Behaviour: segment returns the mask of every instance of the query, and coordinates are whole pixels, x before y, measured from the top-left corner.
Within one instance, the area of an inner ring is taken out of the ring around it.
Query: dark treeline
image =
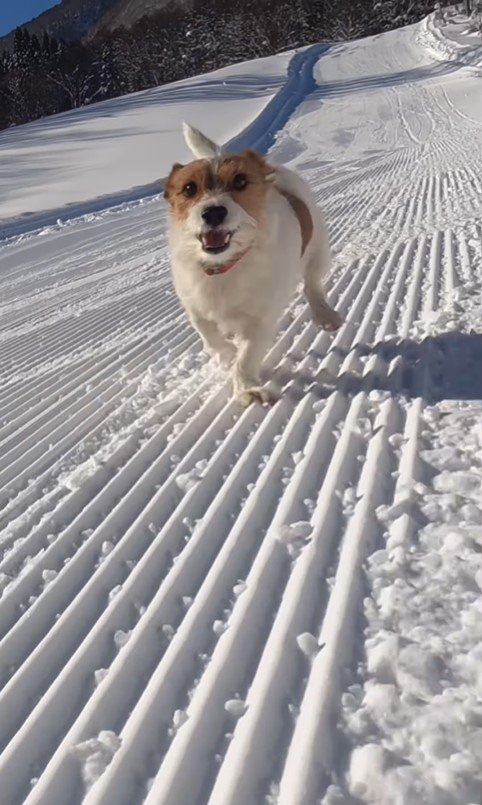
[[[272,0],[236,0],[235,5],[222,0],[200,0],[189,10],[170,7],[148,18],[143,18],[131,29],[103,30],[90,40],[68,43],[56,41],[45,33],[41,39],[24,29],[16,29],[13,50],[2,54],[0,61],[0,128],[32,121],[40,117],[198,74],[238,61],[265,56],[300,45],[327,39],[347,39],[381,32],[419,19],[433,8],[433,0]]]

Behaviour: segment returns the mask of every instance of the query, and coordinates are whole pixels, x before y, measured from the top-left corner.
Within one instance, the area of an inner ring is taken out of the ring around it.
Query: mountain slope
[[[255,138],[275,124],[281,108],[289,107],[291,100],[286,74],[292,54],[287,53],[221,69],[209,75],[155,88],[40,120],[19,128],[0,131],[0,153],[3,159],[4,191],[0,200],[0,235],[29,231],[40,225],[105,208],[114,204],[159,192],[164,177],[176,159],[187,159],[189,154],[180,134],[183,118],[189,119],[208,130],[222,142],[231,138],[245,126],[253,122],[252,134]],[[216,113],[221,100],[225,113],[220,120]],[[216,122],[216,130],[211,130],[213,118]]]
[[[30,33],[40,35],[46,30],[50,36],[67,41],[76,40],[94,34],[98,29],[105,27],[112,30],[121,26],[129,27],[140,18],[147,16],[163,8],[169,4],[170,0],[60,0],[59,3],[23,25]],[[12,48],[13,40],[13,32],[0,38],[0,50]],[[176,0],[178,5],[189,5],[189,0]]]
[[[174,5],[185,8],[193,5],[193,0],[175,0],[175,4],[170,0],[117,0],[116,4],[108,11],[104,15],[97,27],[105,27],[111,30],[121,27],[129,28],[138,20],[145,16],[149,16],[169,5]]]
[[[31,34],[41,35],[45,30],[53,37],[69,41],[85,37],[98,24],[110,7],[116,4],[119,0],[62,0],[58,4],[47,10],[22,26],[27,28]],[[0,38],[0,50],[9,49],[13,44],[13,32]]]
[[[0,282],[2,287],[0,470],[3,502],[0,567],[0,779],[3,802],[176,805],[182,803],[302,805],[356,803],[455,805],[479,800],[480,784],[481,462],[482,147],[479,80],[467,67],[432,57],[432,21],[374,38],[294,53],[289,61],[243,66],[244,109],[236,142],[266,142],[272,159],[296,166],[312,185],[330,225],[335,260],[327,293],[347,322],[334,338],[315,329],[301,298],[287,310],[266,364],[285,393],[276,406],[242,411],[229,399],[229,386],[202,353],[171,286],[165,237],[166,213],[160,194],[13,238],[0,244]],[[236,85],[221,75],[198,78],[211,97],[209,134],[223,129]],[[171,86],[165,103],[191,104],[190,84]],[[163,140],[171,160],[181,157],[179,139]],[[134,161],[147,161],[140,134]],[[78,148],[85,147],[85,130],[73,136]],[[48,128],[34,131],[39,150]],[[40,179],[52,169],[39,161]]]

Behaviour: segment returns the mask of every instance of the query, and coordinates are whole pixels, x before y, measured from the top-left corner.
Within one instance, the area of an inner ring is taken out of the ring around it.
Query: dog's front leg
[[[232,363],[236,354],[236,350],[233,343],[225,338],[215,323],[201,316],[195,312],[189,311],[190,318],[193,325],[200,335],[203,343],[203,347],[206,352],[217,360],[224,366],[229,367]]]
[[[238,350],[232,371],[234,395],[242,405],[247,406],[253,402],[269,403],[274,401],[273,395],[265,388],[261,384],[259,375],[261,364],[267,349],[273,337],[273,331],[258,321],[251,321],[244,324],[238,343]]]

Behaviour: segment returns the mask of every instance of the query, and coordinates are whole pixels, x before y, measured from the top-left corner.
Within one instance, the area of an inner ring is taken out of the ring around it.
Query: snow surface
[[[69,217],[160,191],[162,179],[175,161],[189,160],[189,153],[182,139],[181,128],[183,119],[196,122],[199,127],[214,134],[221,143],[230,139],[258,116],[284,82],[291,54],[284,54],[231,66],[203,76],[147,90],[49,117],[21,127],[0,132],[0,174],[2,178],[2,194],[0,200],[0,222],[27,215],[27,226],[31,229],[44,220],[39,214],[49,210],[49,219],[56,221],[56,216]],[[220,101],[224,113],[219,116]]]
[[[435,57],[443,61],[451,60],[471,67],[475,74],[482,75],[482,31],[478,29],[475,20],[467,19],[460,6],[453,6],[443,10],[432,17],[428,17],[423,23],[420,34],[420,39]]]
[[[463,34],[442,48],[445,27],[431,18],[417,25],[358,42],[316,47],[231,69],[241,80],[243,105],[238,105],[237,84],[219,73],[154,91],[155,113],[145,93],[109,103],[115,122],[105,123],[102,104],[69,116],[68,151],[60,152],[48,132],[63,124],[61,116],[5,133],[0,155],[28,146],[27,163],[8,161],[10,195],[1,200],[9,217],[33,210],[39,215],[7,221],[0,247],[1,319],[0,524],[0,785],[2,805],[126,804],[299,805],[467,805],[481,801],[482,681],[482,99],[479,75],[466,60]],[[153,181],[152,153],[136,128],[152,132],[165,111],[165,165],[185,156],[177,126],[184,117],[222,139],[269,148],[271,159],[296,166],[311,184],[329,220],[335,258],[327,292],[347,322],[335,337],[316,331],[301,298],[286,311],[267,363],[285,394],[272,408],[237,409],[221,371],[207,360],[175,297],[169,277],[163,201],[150,188],[145,198],[136,185]],[[83,218],[51,210],[67,201],[79,203]],[[81,178],[86,158],[98,166],[98,178]],[[131,143],[121,158],[111,125]],[[121,193],[132,199],[113,209],[106,200]],[[105,136],[85,141],[85,123]],[[103,160],[112,144],[114,173]]]

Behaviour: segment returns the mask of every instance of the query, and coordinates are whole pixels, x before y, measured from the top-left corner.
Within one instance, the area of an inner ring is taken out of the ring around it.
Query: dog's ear
[[[180,163],[175,163],[172,168],[166,180],[163,194],[164,198],[168,200],[172,191],[172,181],[175,175],[180,169],[185,166]]]
[[[201,159],[217,159],[221,157],[221,148],[197,129],[183,121],[183,132],[185,141],[188,147],[196,158]]]
[[[254,149],[246,149],[244,152],[245,156],[254,162],[255,162],[258,169],[266,181],[273,181],[275,177],[275,170],[273,166],[269,164],[265,157]]]

